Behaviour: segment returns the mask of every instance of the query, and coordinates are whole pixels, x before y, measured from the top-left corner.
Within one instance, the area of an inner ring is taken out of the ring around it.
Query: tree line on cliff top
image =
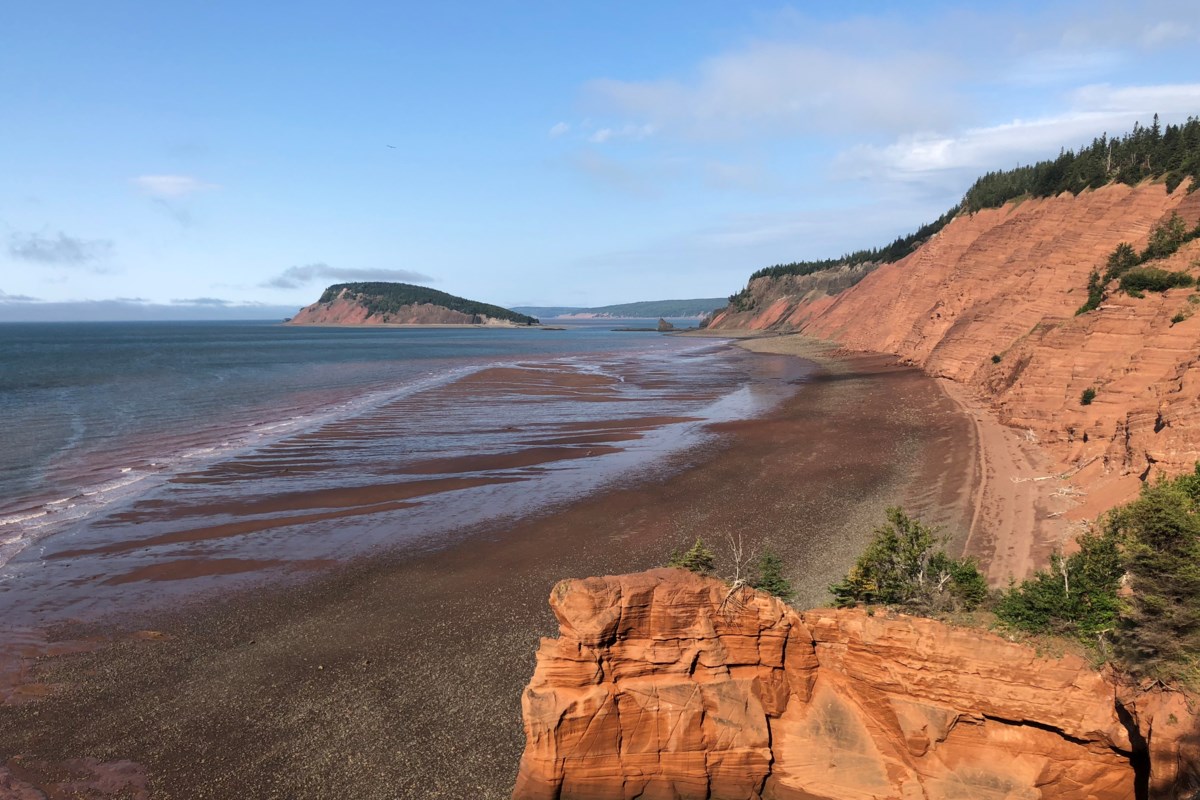
[[[1058,157],[1011,169],[989,172],[976,180],[960,203],[932,222],[884,247],[859,250],[838,258],[792,262],[765,267],[752,273],[750,281],[764,277],[801,276],[845,266],[891,263],[904,258],[944,227],[960,212],[974,213],[983,209],[1000,207],[1009,201],[1023,197],[1050,197],[1067,191],[1073,194],[1115,182],[1133,185],[1147,179],[1162,179],[1171,193],[1187,178],[1192,178],[1188,191],[1200,189],[1200,118],[1190,116],[1183,124],[1162,126],[1156,113],[1149,128],[1135,122],[1132,132],[1111,138],[1104,134],[1076,150],[1062,150]],[[754,305],[748,286],[728,299],[734,310],[747,310]]]
[[[1049,565],[1025,580],[990,592],[974,558],[953,558],[945,551],[946,537],[894,507],[843,580],[829,587],[835,606],[844,607],[890,608],[909,614],[932,616],[980,610],[992,613],[1002,628],[1032,634],[1068,637],[1082,642],[1101,658],[1134,676],[1200,686],[1200,463],[1192,473],[1143,485],[1139,498],[1104,515],[1093,529],[1076,539],[1077,552],[1052,554]],[[739,577],[728,579],[735,588],[742,583],[788,600],[792,595],[783,560],[768,549],[756,560],[742,560],[740,551],[733,551]],[[708,575],[715,574],[716,554],[699,538],[687,552],[675,552],[669,565]]]

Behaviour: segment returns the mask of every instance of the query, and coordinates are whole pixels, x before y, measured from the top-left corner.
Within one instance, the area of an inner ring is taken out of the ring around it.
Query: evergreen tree
[[[1115,534],[1110,531],[1102,535],[1086,534],[1078,539],[1079,552],[1068,557],[1058,553],[1052,555],[1050,569],[1039,572],[1006,592],[997,605],[996,613],[1002,620],[1016,628],[1032,632],[1047,632],[1075,636],[1089,641],[1096,635],[1114,628],[1120,608],[1117,593],[1123,573],[1122,561]]]
[[[750,583],[752,587],[769,593],[786,601],[791,599],[794,595],[794,591],[790,583],[783,574],[783,560],[771,550],[765,549],[759,559],[757,566],[757,573]]]
[[[1131,595],[1116,641],[1118,654],[1134,672],[1156,675],[1170,674],[1194,666],[1200,655],[1200,468],[1198,464],[1196,472],[1171,480],[1145,485],[1140,498],[1111,516],[1111,531],[1124,540]]]
[[[973,559],[951,559],[942,548],[945,539],[937,535],[937,531],[908,516],[900,507],[887,509],[888,524],[876,529],[874,539],[842,581],[829,587],[837,606],[853,606],[860,602],[899,606],[911,611],[924,612],[975,608],[986,597],[986,584]]]
[[[681,554],[677,551],[673,553],[667,566],[683,568],[702,575],[709,575],[713,573],[715,566],[714,553],[698,537],[692,547],[685,553]]]

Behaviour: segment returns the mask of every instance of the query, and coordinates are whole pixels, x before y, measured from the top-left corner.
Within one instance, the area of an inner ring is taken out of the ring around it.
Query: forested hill
[[[445,292],[406,283],[380,282],[356,282],[332,285],[325,290],[316,305],[328,305],[340,299],[353,301],[364,308],[368,315],[381,318],[397,314],[405,306],[433,305],[469,315],[507,321],[519,324],[538,324],[536,318],[498,306],[455,296]]]
[[[704,316],[725,305],[725,298],[701,298],[697,299],[642,301],[596,307],[547,307],[517,306],[514,310],[544,318],[549,318],[572,315],[586,315],[603,317],[651,318],[658,317],[699,317]]]

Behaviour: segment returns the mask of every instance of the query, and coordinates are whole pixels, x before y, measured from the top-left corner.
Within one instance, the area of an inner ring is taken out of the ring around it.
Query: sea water
[[[267,323],[185,323],[0,324],[0,606],[49,609],[122,594],[162,592],[162,583],[341,560],[377,548],[431,541],[474,526],[509,521],[664,466],[666,457],[706,440],[710,423],[759,414],[791,391],[790,366],[744,353],[722,342],[612,329],[612,322],[567,325],[567,330],[305,327]]]

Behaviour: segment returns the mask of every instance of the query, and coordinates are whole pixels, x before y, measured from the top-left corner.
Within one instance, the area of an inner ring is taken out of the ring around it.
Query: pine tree
[[[708,575],[713,573],[715,565],[713,551],[705,545],[701,539],[697,538],[694,544],[686,553],[680,554],[676,551],[668,562],[668,566],[683,568],[702,575]]]
[[[794,595],[794,591],[790,583],[783,574],[783,561],[778,555],[769,549],[765,549],[758,560],[757,569],[757,574],[750,583],[752,587],[768,593],[786,601],[791,599]]]

